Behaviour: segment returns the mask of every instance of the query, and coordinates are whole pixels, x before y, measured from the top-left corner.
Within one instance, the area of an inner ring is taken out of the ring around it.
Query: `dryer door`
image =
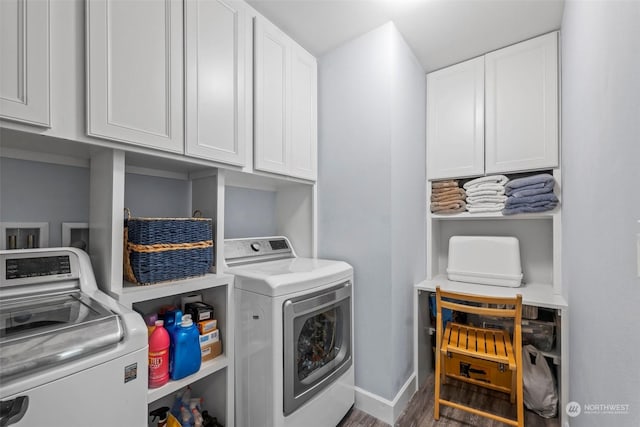
[[[313,294],[288,300],[283,305],[284,338],[283,343],[284,365],[284,415],[288,415],[342,375],[352,365],[351,350],[351,282],[346,282],[335,287]]]

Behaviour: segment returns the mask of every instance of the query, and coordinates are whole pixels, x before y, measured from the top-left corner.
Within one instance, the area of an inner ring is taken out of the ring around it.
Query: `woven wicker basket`
[[[131,217],[129,210],[125,209],[126,215],[124,231],[123,273],[126,280],[137,285],[146,285],[204,275],[208,272],[212,265],[213,255],[212,220],[208,218],[195,217],[189,218],[139,218]]]

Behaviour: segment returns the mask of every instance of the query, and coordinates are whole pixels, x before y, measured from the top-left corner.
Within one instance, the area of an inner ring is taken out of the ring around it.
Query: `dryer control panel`
[[[228,266],[239,265],[248,262],[252,262],[269,261],[279,259],[294,258],[295,254],[291,245],[287,238],[282,236],[274,237],[249,238],[237,239],[225,239],[224,246],[225,261]]]

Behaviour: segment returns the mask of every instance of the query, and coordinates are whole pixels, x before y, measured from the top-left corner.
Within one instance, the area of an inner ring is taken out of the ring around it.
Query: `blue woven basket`
[[[212,220],[207,218],[127,218],[125,224],[124,274],[127,281],[140,285],[144,285],[188,278],[206,274],[212,266],[213,256]]]

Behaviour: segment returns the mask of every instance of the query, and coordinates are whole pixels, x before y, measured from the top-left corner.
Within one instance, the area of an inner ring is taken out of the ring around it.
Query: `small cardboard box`
[[[216,319],[212,319],[210,320],[206,320],[198,322],[197,321],[197,326],[200,333],[200,335],[204,335],[217,329],[217,321]]]
[[[468,378],[501,387],[511,387],[512,381],[512,373],[509,369],[508,365],[502,365],[502,368],[499,363],[484,360],[454,353],[449,356],[445,357],[446,372],[455,378],[463,379]]]
[[[214,318],[214,309],[211,305],[201,302],[195,302],[185,304],[185,314],[191,314],[194,322],[197,322],[205,320],[209,320]]]
[[[185,313],[190,315],[194,322],[199,322],[203,320],[208,320],[213,319],[213,306],[200,301],[196,301],[185,304],[184,309]]]
[[[220,330],[216,329],[208,333],[200,336],[200,343],[202,359],[203,362],[210,360],[222,354],[222,344],[219,335],[219,331]]]

